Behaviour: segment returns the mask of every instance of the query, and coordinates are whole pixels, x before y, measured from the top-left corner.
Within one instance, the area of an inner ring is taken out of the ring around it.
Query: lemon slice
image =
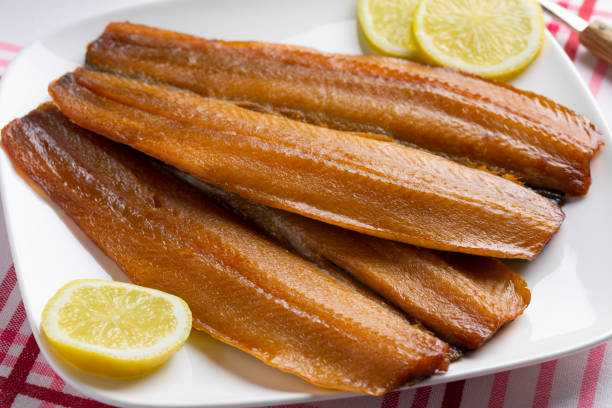
[[[43,312],[42,321],[42,331],[57,354],[70,364],[89,373],[114,378],[130,378],[142,376],[152,371],[165,361],[184,344],[190,332],[192,322],[190,309],[183,300],[175,296],[156,290],[125,283],[102,280],[75,280],[62,287],[48,302]]]
[[[440,65],[448,66],[492,78],[507,79],[521,72],[538,54],[542,46],[545,28],[541,7],[533,0],[422,0],[415,11],[413,23],[415,41],[428,61]]]
[[[418,0],[359,0],[358,5],[358,20],[363,33],[370,46],[375,50],[384,54],[399,57],[413,58],[417,56],[418,50],[413,38],[412,27],[412,17],[417,5]]]

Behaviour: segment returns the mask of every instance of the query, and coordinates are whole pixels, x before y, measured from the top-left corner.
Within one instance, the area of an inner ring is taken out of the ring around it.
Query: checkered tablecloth
[[[418,408],[487,407],[493,408],[528,407],[612,407],[612,348],[608,342],[586,351],[564,358],[520,369],[432,387],[428,386],[402,392],[392,392],[381,398],[360,397],[306,405],[293,405],[292,408],[385,408],[408,407]],[[42,356],[31,332],[19,291],[8,245],[4,221],[0,215],[0,407],[103,407],[107,405],[86,398],[66,384],[51,368]],[[81,17],[149,0],[108,0],[104,2],[81,2],[77,0],[56,0],[50,3],[33,0],[0,0],[0,76],[24,45],[37,38],[44,32]],[[578,44],[577,35],[558,23],[548,20],[548,28],[574,62],[583,79],[587,83],[608,121],[612,124],[612,69],[605,63],[586,51]],[[612,23],[612,0],[574,0],[557,2],[586,19],[595,18]]]

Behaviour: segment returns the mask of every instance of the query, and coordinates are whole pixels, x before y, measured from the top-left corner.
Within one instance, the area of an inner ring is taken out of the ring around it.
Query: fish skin
[[[603,143],[602,134],[587,118],[543,96],[502,83],[446,68],[431,67],[408,61],[385,57],[331,54],[322,53],[313,49],[281,44],[212,40],[130,23],[110,23],[102,35],[88,46],[86,60],[89,65],[107,71],[148,78],[191,90],[206,96],[258,103],[292,117],[343,130],[380,133],[463,162],[474,163],[517,176],[532,186],[558,190],[574,195],[586,194],[591,183],[590,161]]]
[[[88,236],[137,284],[159,289],[182,297],[192,309],[194,327],[259,358],[268,364],[297,375],[318,386],[378,395],[382,394],[410,379],[445,370],[448,364],[448,346],[440,340],[411,325],[397,315],[349,289],[309,263],[271,242],[214,205],[193,187],[181,181],[146,156],[75,126],[51,104],[45,104],[21,119],[14,120],[1,131],[3,148],[20,174],[35,184],[81,227]]]
[[[499,328],[518,317],[530,302],[531,296],[525,281],[497,259],[439,252],[368,236],[249,201],[235,194],[198,181],[188,175],[180,175],[202,190],[218,204],[243,218],[306,258],[321,265],[332,263],[348,273],[449,343],[466,349],[476,349],[493,336]]]
[[[254,201],[367,234],[429,248],[505,258],[533,259],[560,226],[564,216],[560,209],[534,192],[507,180],[476,169],[470,168],[429,153],[397,144],[363,137],[356,134],[319,127],[278,116],[251,111],[227,102],[203,97],[191,92],[98,72],[78,70],[53,82],[48,90],[62,112],[80,126],[135,148],[200,179]]]

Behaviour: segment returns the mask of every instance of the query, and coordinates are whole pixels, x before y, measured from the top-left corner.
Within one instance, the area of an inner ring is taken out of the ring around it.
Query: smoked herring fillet
[[[522,278],[496,259],[435,251],[368,236],[249,201],[233,193],[225,191],[183,175],[205,192],[221,206],[230,210],[275,238],[304,257],[324,266],[330,263],[344,270],[431,330],[437,335],[452,344],[469,349],[477,348],[490,338],[500,327],[520,315],[530,302],[530,292]]]
[[[193,326],[257,357],[268,364],[297,375],[318,386],[379,395],[411,379],[446,369],[448,345],[407,322],[396,313],[347,288],[311,264],[268,240],[213,204],[198,190],[174,176],[146,156],[75,126],[54,107],[48,104],[11,123],[3,130],[2,145],[16,168],[28,179],[34,182],[74,220],[99,247],[109,255],[135,283],[172,293],[184,299],[193,311]]]
[[[328,54],[304,47],[256,42],[233,42],[203,39],[194,36],[127,23],[110,23],[100,37],[88,46],[87,63],[99,69],[133,76],[150,78],[194,91],[205,96],[258,103],[289,116],[343,130],[380,133],[460,161],[515,175],[531,186],[558,190],[575,195],[586,194],[591,181],[590,161],[602,143],[601,134],[588,119],[540,95],[504,84],[446,68],[435,68],[404,60],[373,56]]]
[[[561,225],[563,214],[560,209],[539,195],[515,183],[479,170],[470,168],[432,154],[395,143],[361,137],[355,133],[333,130],[242,108],[230,103],[200,96],[191,92],[98,72],[79,70],[64,76],[50,85],[49,90],[59,109],[78,125],[139,150],[202,180],[260,203],[368,234],[429,248],[499,257],[533,259]]]

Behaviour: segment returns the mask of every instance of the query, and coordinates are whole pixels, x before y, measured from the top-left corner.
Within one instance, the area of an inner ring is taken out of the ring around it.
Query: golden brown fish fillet
[[[302,123],[279,116],[261,113],[178,89],[91,71],[79,70],[51,83],[49,90],[60,110],[78,125],[133,147],[204,181],[234,192],[254,201],[369,234],[425,247],[499,257],[533,259],[559,227],[563,218],[561,210],[539,195],[512,182],[422,151],[401,145]]]
[[[203,194],[152,162],[150,158],[79,128],[70,122],[54,107],[48,104],[11,123],[3,130],[2,144],[16,168],[28,179],[34,182],[74,220],[98,246],[110,256],[135,283],[163,290],[182,297],[191,307],[195,327],[258,357],[268,364],[297,375],[319,386],[380,395],[410,379],[446,369],[448,346],[440,340],[408,324],[404,319],[342,285],[309,263],[272,243],[212,204]]]
[[[309,48],[257,42],[231,42],[202,39],[194,36],[127,23],[110,23],[102,35],[88,47],[87,63],[100,69],[141,77],[147,77],[192,90],[206,96],[260,103],[293,117],[343,130],[381,133],[434,152],[441,153],[464,162],[483,164],[493,169],[514,174],[533,186],[550,188],[573,194],[585,194],[590,184],[590,161],[603,141],[601,135],[592,123],[584,117],[542,96],[504,84],[445,68],[434,68],[407,61],[384,57],[325,54]]]
[[[301,255],[321,265],[332,264],[349,273],[368,287],[377,292],[400,309],[452,344],[469,349],[477,348],[490,338],[500,327],[520,315],[530,302],[530,292],[522,278],[496,259],[434,251],[368,236],[249,201],[237,195],[204,183],[184,175],[218,203],[264,231]]]

